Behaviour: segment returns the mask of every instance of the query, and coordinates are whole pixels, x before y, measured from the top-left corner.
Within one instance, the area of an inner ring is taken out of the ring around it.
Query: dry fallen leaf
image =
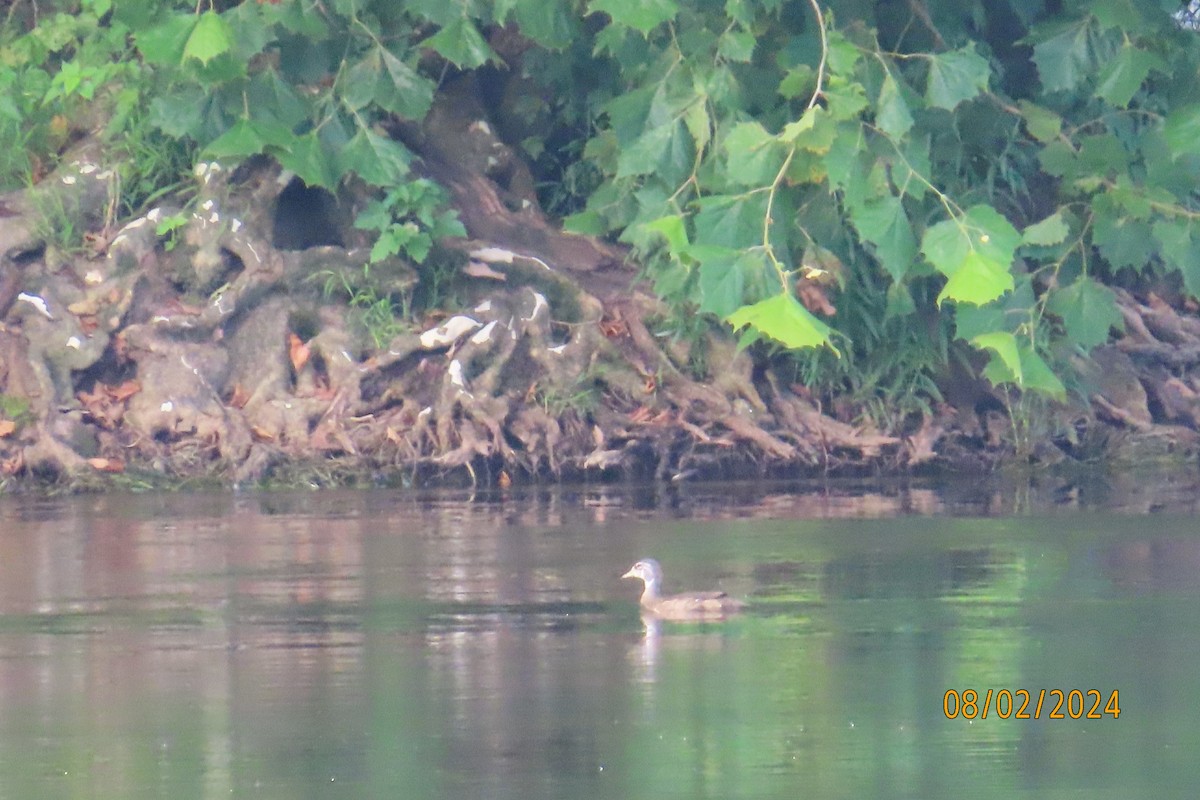
[[[16,428],[16,424],[14,421],[5,419],[0,419],[0,438],[6,437],[12,434]]]
[[[106,389],[111,398],[119,402],[123,402],[142,390],[140,382],[134,379],[130,379],[116,386],[107,386]]]
[[[240,383],[236,383],[233,388],[232,394],[229,403],[233,407],[239,409],[244,408],[251,396]]]
[[[501,471],[498,478],[498,485],[502,488],[506,489],[511,487],[512,481],[510,477],[506,471],[502,470]]]
[[[269,442],[274,441],[275,435],[271,432],[257,425],[251,427],[252,438],[260,442]]]
[[[308,347],[295,333],[289,333],[288,337],[289,357],[294,370],[298,374],[308,361],[311,354]]]
[[[125,468],[124,460],[113,458],[96,457],[87,459],[87,463],[95,469],[103,472],[118,473],[123,472]]]

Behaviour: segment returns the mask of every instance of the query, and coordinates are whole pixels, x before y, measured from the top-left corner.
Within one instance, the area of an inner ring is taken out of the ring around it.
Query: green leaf
[[[1167,266],[1181,274],[1186,289],[1193,298],[1200,298],[1200,243],[1193,234],[1192,226],[1188,221],[1175,219],[1169,220],[1162,219],[1155,222],[1152,227],[1152,234],[1160,246],[1161,254]]]
[[[894,196],[888,195],[851,208],[851,219],[861,236],[874,246],[876,255],[885,268],[896,282],[904,278],[917,255],[917,245],[910,223],[900,200]]]
[[[939,222],[927,229],[922,240],[922,251],[932,264],[948,277],[958,270],[969,253],[978,252],[989,260],[1001,262],[1006,270],[1011,263],[1016,247],[1021,243],[1020,235],[1008,221],[991,207],[983,204],[971,207],[962,217]]]
[[[800,64],[789,70],[780,81],[777,92],[786,99],[808,98],[816,87],[816,74],[812,67],[807,64]]]
[[[204,104],[207,92],[199,86],[182,86],[161,93],[150,102],[148,119],[150,123],[168,135],[177,138],[190,137],[196,140],[202,124]]]
[[[1048,92],[1071,90],[1097,72],[1101,59],[1095,38],[1097,34],[1092,17],[1085,15],[1075,20],[1047,26],[1035,38],[1041,39],[1034,46],[1033,58],[1044,89]]]
[[[1023,99],[1017,102],[1028,132],[1038,141],[1044,143],[1052,142],[1059,137],[1062,126],[1062,118],[1055,112]]]
[[[291,147],[275,153],[276,158],[283,167],[291,170],[310,187],[318,187],[333,190],[336,184],[336,178],[332,161],[322,147],[317,135],[313,132],[295,138]]]
[[[768,186],[772,184],[784,161],[786,154],[776,138],[772,135],[758,122],[743,122],[735,126],[725,138],[724,145],[727,156],[727,173],[729,180],[738,185],[747,186]]]
[[[863,110],[869,107],[870,103],[866,96],[865,91],[861,83],[855,82],[837,83],[831,82],[823,92],[829,115],[835,121],[857,120]]]
[[[689,244],[684,218],[679,215],[665,216],[643,225],[646,230],[661,234],[667,243],[669,251],[673,254],[678,254],[684,251]]]
[[[694,102],[684,113],[684,122],[694,142],[697,153],[702,152],[709,142],[711,135],[711,122],[705,102]]]
[[[637,30],[644,36],[660,24],[673,19],[678,12],[678,7],[674,0],[591,0],[588,6],[589,13],[601,12],[607,14],[616,24]]]
[[[975,52],[972,44],[960,49],[932,55],[929,69],[926,99],[931,106],[952,110],[962,102],[970,99],[987,90],[990,68],[987,60]]]
[[[907,104],[901,94],[897,83],[889,71],[882,84],[877,104],[876,123],[880,129],[893,138],[900,139],[904,137],[913,126],[914,121]]]
[[[1061,380],[1057,377],[1044,360],[1027,341],[1021,341],[1019,348],[1019,354],[1021,359],[1024,381],[1022,387],[1023,389],[1041,392],[1061,402],[1066,400],[1066,390]]]
[[[848,125],[835,123],[825,108],[815,106],[804,112],[799,120],[788,123],[778,137],[781,142],[790,143],[820,156],[828,153],[839,134],[847,128],[851,128],[857,133],[859,129],[859,124]]]
[[[431,106],[434,92],[434,84],[428,79],[420,75],[416,70],[384,48],[379,48],[378,53],[383,69],[375,84],[374,100],[384,109],[406,119],[415,121],[423,119]]]
[[[995,385],[1011,382],[1024,390],[1039,391],[1060,401],[1065,400],[1065,387],[1027,340],[1018,340],[1009,332],[995,332],[974,337],[970,342],[980,349],[990,350],[993,356],[983,373]]]
[[[276,39],[273,23],[268,22],[264,8],[265,3],[243,3],[232,7],[222,15],[229,25],[234,37],[232,52],[233,57],[244,63],[265,50],[268,44]]]
[[[586,210],[567,216],[562,221],[562,226],[565,231],[583,235],[600,236],[608,232],[608,228],[602,216],[594,210]]]
[[[1027,226],[1022,235],[1022,244],[1048,246],[1062,243],[1068,234],[1069,230],[1067,225],[1062,216],[1061,210],[1036,223]]]
[[[517,0],[515,8],[517,23],[522,33],[544,47],[551,49],[563,49],[578,37],[579,24],[571,6],[561,0]]]
[[[971,339],[970,344],[981,350],[989,350],[996,354],[1012,376],[1014,384],[1021,385],[1023,381],[1023,370],[1017,340],[1013,334],[1006,331],[994,331],[987,333],[981,334]]]
[[[1125,108],[1145,80],[1151,69],[1167,73],[1168,67],[1165,61],[1157,55],[1138,48],[1127,39],[1114,58],[1107,63],[1100,72],[1095,94],[1118,108]]]
[[[408,174],[413,154],[403,145],[389,138],[376,134],[365,128],[360,128],[347,145],[337,153],[338,174],[343,175],[351,171],[370,184],[386,187],[395,184]]]
[[[693,219],[696,242],[700,244],[711,244],[740,250],[761,245],[763,222],[766,212],[767,192],[756,192],[745,195],[717,195],[696,201],[697,211]]]
[[[178,66],[183,62],[185,48],[193,31],[197,24],[197,17],[190,13],[181,13],[169,16],[164,22],[152,28],[136,32],[134,36],[136,45],[147,63],[160,66]]]
[[[927,259],[949,279],[938,298],[939,303],[946,299],[981,304],[991,301],[1014,287],[1014,281],[1010,270],[1016,249],[1021,241],[1020,235],[1010,223],[990,206],[977,205],[969,208],[962,218],[941,221],[927,229],[922,240],[922,251]]]
[[[1108,213],[1102,214],[1097,213],[1093,225],[1093,243],[1113,268],[1130,267],[1138,271],[1145,269],[1150,263],[1156,250],[1150,224],[1146,221]]]
[[[457,17],[436,33],[422,41],[418,46],[433,49],[460,69],[473,69],[481,66],[491,60],[501,61],[482,37],[472,21],[465,17]]]
[[[742,307],[745,288],[745,265],[740,261],[748,255],[732,249],[709,246],[693,246],[688,253],[699,262],[700,311],[724,318]],[[752,269],[759,265],[751,264]]]
[[[747,63],[751,61],[757,38],[749,31],[738,31],[728,30],[718,39],[718,54],[730,61]]]
[[[246,90],[246,100],[251,112],[251,117],[258,118],[263,115],[269,115],[289,128],[293,128],[310,118],[310,110],[305,99],[298,95],[291,85],[282,79],[274,68],[265,68],[254,76]]]
[[[674,185],[680,182],[690,171],[694,156],[692,140],[683,121],[677,119],[646,131],[630,146],[622,150],[618,156],[616,178],[655,174],[668,184]]]
[[[1172,110],[1167,116],[1163,126],[1163,136],[1170,150],[1175,157],[1185,154],[1200,154],[1200,104],[1192,104],[1178,107]]]
[[[988,258],[977,251],[971,251],[966,256],[957,269],[948,279],[938,297],[938,304],[947,299],[980,305],[993,301],[1014,288],[1014,280],[1007,263]]]
[[[830,339],[831,330],[826,324],[814,316],[790,294],[778,294],[752,305],[742,307],[726,317],[726,321],[737,331],[746,326],[793,349],[798,349],[827,346],[837,353]]]
[[[194,58],[206,65],[214,58],[230,50],[233,44],[233,33],[227,21],[217,11],[209,10],[200,15],[185,45],[183,55],[185,59]]]
[[[1050,293],[1047,305],[1049,311],[1061,318],[1067,335],[1074,342],[1086,350],[1108,341],[1110,328],[1124,329],[1123,317],[1117,307],[1115,294],[1109,289],[1086,275],[1082,275],[1069,286],[1054,290]]]
[[[203,155],[208,158],[240,158],[261,153],[267,142],[260,132],[256,124],[248,120],[238,120],[227,131],[203,148]]]

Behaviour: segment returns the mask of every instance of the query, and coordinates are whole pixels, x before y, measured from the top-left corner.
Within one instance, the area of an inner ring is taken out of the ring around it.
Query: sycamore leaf
[[[972,45],[956,50],[932,55],[925,98],[930,106],[952,110],[962,102],[970,99],[987,90],[990,68],[987,60],[975,52]]]
[[[961,218],[946,220],[929,227],[923,236],[921,251],[933,266],[949,279],[938,299],[939,303],[946,299],[982,304],[995,299],[1015,286],[1011,268],[1016,248],[1021,242],[1020,234],[1005,218],[988,205],[972,206]]]
[[[515,9],[517,23],[523,36],[531,38],[539,44],[550,49],[561,49],[570,44],[578,35],[579,22],[574,12],[574,6],[559,0],[516,0]]]
[[[938,297],[938,304],[947,299],[980,305],[990,302],[1014,288],[1015,282],[1007,264],[987,257],[978,251],[969,251],[957,270],[950,276]]]
[[[735,126],[725,138],[724,145],[727,156],[727,173],[730,180],[742,186],[762,186],[771,184],[782,166],[786,154],[776,138],[772,135],[758,122],[743,122]]]
[[[917,253],[917,245],[910,223],[900,200],[892,195],[881,197],[850,208],[852,222],[864,240],[874,246],[876,256],[895,281],[901,280],[912,265]]]
[[[1125,108],[1146,79],[1151,69],[1166,73],[1169,68],[1165,61],[1158,55],[1138,48],[1127,40],[1113,59],[1107,62],[1100,72],[1096,88],[1095,94],[1116,107]]]
[[[227,21],[217,11],[209,10],[200,15],[186,42],[183,53],[184,58],[195,58],[206,65],[214,58],[230,50],[233,43],[233,33]]]
[[[267,142],[260,132],[256,124],[248,120],[239,120],[204,148],[203,155],[209,158],[240,158],[261,153]]]
[[[384,48],[379,48],[378,52],[384,69],[375,83],[374,98],[382,108],[406,119],[413,120],[422,120],[432,104],[434,85],[430,80],[420,75],[416,70]]]
[[[748,31],[735,31],[729,30],[724,33],[718,42],[718,54],[730,61],[746,63],[750,63],[756,42],[754,34]]]
[[[741,249],[761,244],[763,219],[766,214],[767,192],[756,192],[745,195],[717,195],[701,199],[695,203],[698,209],[694,217],[694,229],[697,242]]]
[[[392,186],[409,173],[412,154],[404,145],[389,138],[374,133],[363,127],[352,137],[350,141],[337,155],[338,174],[354,173],[368,183],[378,186]]]
[[[1200,298],[1200,243],[1192,232],[1193,226],[1187,220],[1173,219],[1162,219],[1155,222],[1152,227],[1153,238],[1159,243],[1161,254],[1166,265],[1180,272],[1185,287],[1193,298]]]
[[[1033,57],[1042,85],[1047,92],[1071,90],[1096,73],[1102,60],[1099,52],[1094,19],[1085,14],[1074,20],[1062,23],[1046,25],[1037,35],[1040,40],[1035,44]]]
[[[733,249],[708,246],[696,246],[690,249],[689,255],[696,258],[699,263],[700,310],[723,318],[733,313],[742,306],[745,287],[744,265],[738,262],[745,255]]]
[[[888,72],[881,87],[877,105],[876,122],[879,128],[895,139],[902,139],[913,126],[914,120],[895,80],[890,72]]]
[[[1062,119],[1057,113],[1023,99],[1018,101],[1018,105],[1027,130],[1038,141],[1044,144],[1056,140],[1060,134],[1062,126]]]
[[[436,33],[421,42],[420,46],[432,49],[461,69],[474,69],[492,60],[501,61],[480,34],[473,21],[465,17],[456,17]]]
[[[761,334],[776,340],[793,349],[798,349],[827,346],[837,353],[830,339],[831,329],[823,322],[814,316],[790,294],[779,294],[749,306],[742,307],[726,317],[726,321],[736,330],[749,326]]]
[[[1023,380],[1023,371],[1016,337],[1012,333],[1005,331],[993,331],[976,336],[970,340],[970,344],[981,350],[987,349],[996,354],[1013,377],[1013,382],[1020,386]]]
[[[975,337],[970,342],[980,349],[991,350],[992,356],[983,373],[995,385],[1011,383],[1024,390],[1039,391],[1061,401],[1065,400],[1065,386],[1027,340],[1017,340],[1013,334],[1005,332],[993,332]]]
[[[186,46],[197,23],[197,17],[190,13],[179,13],[167,17],[166,21],[154,27],[138,31],[133,35],[139,51],[147,63],[160,66],[177,66],[182,63]]]
[[[661,234],[667,242],[669,251],[674,254],[678,254],[687,248],[689,244],[687,233],[683,217],[679,215],[668,215],[643,225],[646,230]]]
[[[1061,210],[1038,222],[1027,226],[1022,235],[1023,244],[1048,246],[1062,243],[1068,234],[1068,227],[1062,216]]]
[[[1190,104],[1174,108],[1167,116],[1163,126],[1163,136],[1172,154],[1177,157],[1183,154],[1193,154],[1200,153],[1200,104]]]
[[[683,121],[676,119],[648,129],[635,141],[620,152],[617,161],[616,178],[640,175],[655,174],[667,182],[672,183],[682,180],[690,169],[694,156],[694,148],[691,137]]]
[[[1093,223],[1092,241],[1102,255],[1114,268],[1131,267],[1139,272],[1148,266],[1156,252],[1155,241],[1150,223],[1127,216],[1119,216],[1117,210],[1102,214],[1096,214]]]
[[[678,11],[678,5],[672,0],[591,0],[588,6],[589,13],[602,12],[608,15],[614,23],[637,30],[644,36],[660,24],[674,18]]]
[[[1083,274],[1069,286],[1055,290],[1050,294],[1047,304],[1047,310],[1061,318],[1067,335],[1081,347],[1088,349],[1108,341],[1110,328],[1124,329],[1123,317],[1116,305],[1116,297],[1113,291]]]
[[[296,136],[290,148],[275,152],[275,156],[280,165],[293,172],[310,187],[320,187],[332,191],[337,183],[332,164],[315,132],[311,132],[302,136]]]

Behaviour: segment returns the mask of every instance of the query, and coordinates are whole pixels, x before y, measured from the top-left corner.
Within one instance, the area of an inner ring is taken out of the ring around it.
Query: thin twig
[[[823,15],[819,6],[817,0],[808,0],[817,19],[821,42],[821,56],[818,65],[816,87],[807,105],[807,109],[812,109],[816,104],[821,94],[828,53],[828,45],[826,29]]]

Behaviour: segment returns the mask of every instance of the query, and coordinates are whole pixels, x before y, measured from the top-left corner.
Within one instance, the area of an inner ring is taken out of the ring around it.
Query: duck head
[[[650,557],[637,561],[621,578],[640,578],[645,584],[644,595],[648,597],[656,597],[661,586],[662,570],[658,562]]]

